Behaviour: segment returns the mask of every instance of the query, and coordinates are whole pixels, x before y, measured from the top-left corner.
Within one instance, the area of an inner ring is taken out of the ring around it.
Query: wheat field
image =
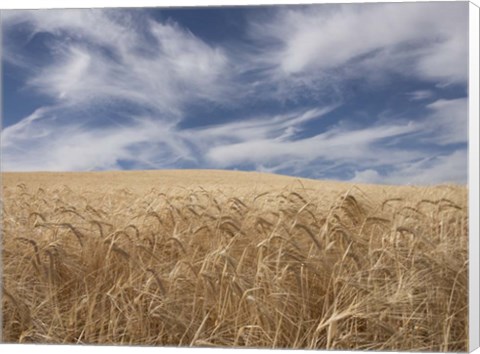
[[[428,187],[365,185],[303,179],[249,172],[203,171],[179,171],[60,173],[2,173],[2,341],[22,343],[58,343],[311,349],[441,351],[468,351],[468,232],[467,187],[448,185]]]

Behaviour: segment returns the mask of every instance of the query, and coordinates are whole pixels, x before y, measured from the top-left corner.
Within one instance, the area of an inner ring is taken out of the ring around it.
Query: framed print
[[[2,51],[1,216],[2,319],[1,342],[7,344],[109,345],[135,347],[370,351],[469,352],[479,347],[478,252],[478,6],[465,1],[428,2],[248,4],[138,5],[106,7],[20,7],[1,10]]]

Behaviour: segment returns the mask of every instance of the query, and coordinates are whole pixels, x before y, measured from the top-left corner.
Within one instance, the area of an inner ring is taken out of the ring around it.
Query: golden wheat
[[[75,185],[7,183],[3,186],[2,255],[3,280],[2,317],[3,342],[117,344],[277,348],[442,351],[467,351],[468,327],[468,221],[466,188],[451,186],[408,189],[343,185],[337,191],[300,181],[291,184],[246,188],[223,185],[151,185],[143,190],[101,187],[81,188]]]

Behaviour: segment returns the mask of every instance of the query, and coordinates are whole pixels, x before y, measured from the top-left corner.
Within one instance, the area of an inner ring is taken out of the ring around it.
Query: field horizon
[[[320,181],[258,172],[203,170],[71,172],[2,172],[2,267],[3,271],[2,308],[2,341],[18,343],[59,343],[310,349],[448,351],[467,351],[468,340],[468,187],[455,185],[411,186],[356,184],[324,180]]]
[[[211,179],[214,178],[214,182],[220,182],[228,175],[236,177],[241,177],[236,182],[244,182],[253,178],[255,182],[281,184],[290,184],[296,182],[319,183],[330,184],[334,183],[341,184],[345,186],[371,186],[394,187],[436,187],[443,186],[464,187],[468,188],[468,184],[464,185],[459,183],[451,182],[427,184],[389,184],[360,182],[331,179],[317,179],[283,174],[263,171],[254,171],[223,169],[150,169],[146,170],[118,170],[72,171],[4,171],[0,172],[0,176],[6,179],[7,183],[17,181],[27,177],[30,181],[33,177],[41,183],[52,183],[51,179],[57,183],[61,183],[61,179],[65,177],[73,178],[75,180],[82,179],[86,176],[96,176],[102,178],[101,181],[105,180],[101,177],[111,177],[115,179],[122,175],[132,177],[164,178],[169,184],[175,178],[176,183],[185,184],[192,183],[192,178],[199,178],[200,183],[212,183]]]

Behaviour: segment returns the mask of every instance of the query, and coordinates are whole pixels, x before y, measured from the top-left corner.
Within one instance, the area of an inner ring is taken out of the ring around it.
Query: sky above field
[[[468,2],[411,3],[195,8],[40,10],[2,11],[2,68],[3,104],[1,142],[3,171],[81,171],[135,169],[230,169],[262,171],[311,178],[394,184],[467,183],[468,101]]]

